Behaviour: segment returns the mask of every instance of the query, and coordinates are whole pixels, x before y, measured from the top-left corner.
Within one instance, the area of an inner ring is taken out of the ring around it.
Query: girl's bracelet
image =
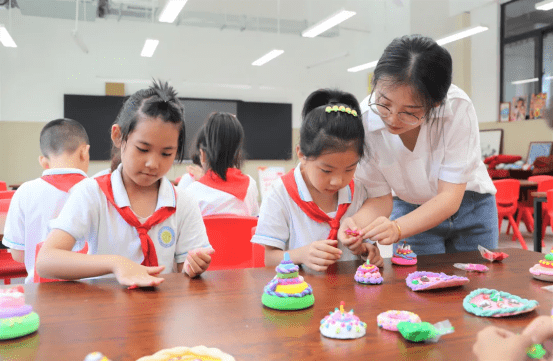
[[[401,238],[401,229],[399,225],[395,219],[393,222],[396,226],[398,230],[398,240],[402,239]]]

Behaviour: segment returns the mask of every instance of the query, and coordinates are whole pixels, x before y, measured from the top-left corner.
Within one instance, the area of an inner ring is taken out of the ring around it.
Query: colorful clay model
[[[344,312],[344,302],[340,301],[340,309],[336,308],[333,312],[323,318],[320,323],[320,331],[323,336],[331,338],[342,339],[352,339],[359,338],[365,335],[367,326],[367,324],[361,321],[358,317],[354,315],[353,310],[349,312]]]
[[[264,292],[262,296],[262,304],[267,307],[279,310],[296,310],[308,308],[314,304],[314,298],[311,286],[304,281],[303,277],[298,274],[299,267],[290,260],[289,254],[285,252],[284,259],[276,268],[277,275],[264,287]]]
[[[423,341],[437,342],[441,336],[454,332],[454,328],[451,324],[449,320],[444,320],[433,325],[427,322],[414,323],[404,322],[400,322],[397,327],[402,336],[408,340],[414,342],[425,342]]]
[[[417,255],[412,251],[410,246],[404,240],[404,244],[398,246],[391,260],[393,264],[408,266],[415,265],[417,262]]]
[[[455,263],[453,266],[456,268],[463,270],[469,271],[482,272],[486,272],[490,269],[486,266],[481,264],[477,264],[467,263],[469,264],[461,263]]]
[[[538,264],[536,264],[531,268],[529,270],[533,277],[540,280],[544,281],[553,282],[553,250],[551,249],[550,253],[545,255],[544,260],[540,260]]]
[[[354,279],[358,282],[364,284],[382,284],[383,280],[378,267],[369,263],[369,258],[363,265],[359,266],[355,275]]]
[[[27,335],[34,332],[38,329],[40,322],[39,317],[33,310],[32,306],[25,304],[24,293],[24,289],[21,285],[13,288],[0,290],[0,339],[2,340],[15,338]]]
[[[503,252],[492,252],[485,248],[480,245],[478,245],[478,249],[481,253],[482,257],[490,261],[490,262],[499,261],[499,262],[508,257],[509,255]]]
[[[504,317],[533,311],[534,309],[538,307],[538,302],[535,300],[524,299],[506,292],[499,291],[492,289],[487,289],[483,288],[474,290],[464,298],[463,306],[466,311],[482,317]]]
[[[112,361],[109,359],[101,353],[99,352],[92,352],[85,357],[84,361]]]
[[[216,348],[210,348],[203,346],[196,346],[191,348],[187,347],[176,347],[174,348],[161,350],[154,354],[149,356],[144,356],[136,361],[215,361],[235,361],[234,357],[228,354],[227,354]]]
[[[406,279],[406,284],[414,291],[430,290],[431,289],[452,287],[459,286],[465,284],[469,282],[469,278],[454,275],[450,276],[443,273],[437,273],[421,271],[410,273]]]
[[[377,322],[378,326],[384,329],[391,331],[398,331],[397,325],[402,322],[415,323],[420,323],[421,321],[420,317],[416,314],[409,311],[390,310],[385,312],[380,313],[377,317]]]
[[[355,231],[350,229],[346,229],[348,230],[345,230],[345,233],[350,236],[354,236],[355,237],[360,235],[359,231]]]

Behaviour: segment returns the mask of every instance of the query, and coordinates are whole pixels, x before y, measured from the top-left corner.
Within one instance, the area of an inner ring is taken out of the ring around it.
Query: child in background
[[[42,177],[22,184],[15,193],[11,201],[5,225],[4,235],[2,243],[9,248],[14,260],[18,262],[24,262],[28,275],[24,283],[33,283],[35,256],[35,249],[37,244],[44,241],[49,231],[48,222],[58,216],[68,198],[70,189],[77,183],[86,178],[89,162],[89,140],[86,131],[82,125],[73,119],[55,119],[45,125],[40,134],[40,148],[42,154],[39,158],[39,162],[44,170]],[[82,248],[82,244],[77,249]]]
[[[196,136],[194,143],[194,148],[191,152],[191,156],[192,164],[186,167],[187,173],[183,174],[183,175],[179,181],[178,187],[185,189],[191,184],[196,181],[200,179],[205,173],[200,161],[199,144],[202,140],[203,143],[203,133],[201,129]]]
[[[257,216],[259,211],[257,186],[255,180],[251,177],[242,173],[240,169],[242,159],[244,132],[242,126],[234,114],[222,112],[215,112],[210,114],[206,123],[200,131],[198,139],[198,147],[200,155],[200,161],[206,173],[199,180],[187,187],[187,191],[197,199],[203,216],[218,214],[233,214],[241,216]]]
[[[183,191],[175,188],[165,176],[173,164],[175,158],[182,160],[184,153],[185,128],[183,108],[171,86],[154,83],[150,88],[138,91],[125,102],[111,130],[112,145],[119,150],[121,163],[112,173],[82,182],[73,191],[59,217],[50,224],[52,229],[37,259],[37,271],[43,277],[51,278],[74,279],[100,276],[113,273],[121,285],[132,286],[157,286],[164,280],[156,275],[173,271],[185,272],[192,278],[207,270],[213,252],[207,238],[206,231],[196,202]],[[70,252],[75,242],[86,238],[89,245],[89,255]]]
[[[358,103],[353,95],[342,91],[325,89],[313,92],[305,101],[302,113],[303,120],[300,132],[300,143],[296,150],[300,163],[297,167],[275,182],[262,203],[257,229],[251,242],[265,245],[265,266],[275,266],[282,260],[284,251],[288,252],[292,261],[296,264],[303,264],[316,271],[323,271],[338,260],[351,260],[358,259],[357,253],[378,266],[383,266],[383,261],[378,249],[374,244],[362,242],[358,248],[352,252],[338,242],[336,237],[342,217],[348,217],[356,213],[367,197],[365,189],[353,178],[358,163],[364,154],[364,131]]]

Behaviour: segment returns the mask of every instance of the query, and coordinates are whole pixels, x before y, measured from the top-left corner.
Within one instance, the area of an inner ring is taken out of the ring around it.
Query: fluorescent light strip
[[[313,38],[348,19],[356,14],[356,12],[342,9],[336,13],[321,21],[315,24],[302,32],[303,37]]]
[[[284,53],[284,50],[282,50],[274,49],[260,58],[253,62],[252,65],[257,66],[261,66]]]
[[[527,79],[515,81],[514,81],[510,83],[514,85],[521,84],[530,83],[534,82],[538,82],[539,80],[539,78],[529,78],[531,79]]]
[[[158,18],[160,22],[173,23],[185,5],[188,0],[167,0],[162,11],[161,12]]]
[[[357,66],[347,69],[348,72],[357,72],[371,68],[375,67],[377,65],[378,61],[375,61],[367,63]]]
[[[17,46],[13,39],[10,35],[8,31],[5,27],[4,25],[0,25],[0,42],[6,47],[17,47]]]
[[[480,26],[474,26],[443,38],[436,41],[441,46],[451,42],[465,38],[485,31],[488,30],[488,27]]]
[[[142,50],[141,55],[143,57],[152,57],[155,51],[157,46],[158,46],[159,40],[153,39],[146,39],[144,46]]]
[[[545,11],[550,10],[554,8],[554,1],[552,0],[546,0],[535,4],[535,8],[538,10],[543,10]]]

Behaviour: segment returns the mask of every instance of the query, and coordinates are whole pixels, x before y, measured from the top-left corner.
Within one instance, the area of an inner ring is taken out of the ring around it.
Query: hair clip
[[[357,117],[358,114],[357,114],[356,110],[351,109],[341,105],[340,107],[336,105],[332,106],[328,106],[325,108],[325,112],[329,113],[332,112],[336,112],[338,111],[353,115],[353,116]]]

